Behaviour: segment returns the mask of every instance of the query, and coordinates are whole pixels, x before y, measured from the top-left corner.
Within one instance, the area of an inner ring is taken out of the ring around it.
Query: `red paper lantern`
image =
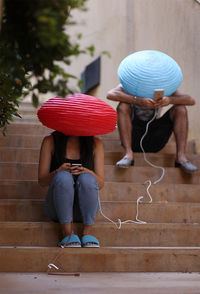
[[[38,117],[42,124],[50,128],[58,131],[63,133],[67,135],[80,136],[90,136],[99,135],[105,134],[111,132],[115,129],[117,118],[117,114],[115,110],[109,105],[103,101],[92,96],[87,95],[83,94],[72,94],[74,95],[69,95],[65,98],[57,97],[50,99],[43,104],[38,111]]]

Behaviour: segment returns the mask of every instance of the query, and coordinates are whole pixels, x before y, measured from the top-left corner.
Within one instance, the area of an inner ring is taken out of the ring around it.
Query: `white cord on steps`
[[[101,206],[100,198],[98,195],[99,207],[99,208],[101,215],[112,223],[119,229],[121,229],[122,224],[131,223],[141,224],[145,224],[148,222],[143,221],[138,218],[139,214],[139,204],[144,197],[145,196],[140,196],[137,198],[136,215],[135,220],[130,220],[122,221],[120,220],[122,219],[118,218],[117,222],[112,220],[103,213]],[[165,170],[163,167],[155,165],[149,161],[146,157],[146,154],[142,144],[143,141],[148,132],[149,126],[152,121],[156,118],[157,114],[157,109],[152,119],[147,123],[145,132],[140,141],[140,146],[142,150],[144,158],[145,161],[151,166],[162,170],[162,174],[161,175],[157,180],[152,183],[155,184],[156,184],[160,182],[163,178],[165,174]],[[152,184],[151,180],[150,179],[144,182],[146,183],[143,184],[147,184],[148,182],[148,186],[146,190],[147,194],[148,195],[150,200],[149,201],[148,203],[152,203],[152,197],[149,191],[150,188]]]

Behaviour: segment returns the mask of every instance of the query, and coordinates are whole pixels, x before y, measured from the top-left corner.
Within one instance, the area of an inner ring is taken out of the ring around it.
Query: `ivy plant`
[[[36,0],[32,1],[26,0],[4,0],[3,12],[0,36],[0,127],[5,135],[7,124],[12,121],[14,116],[19,116],[18,112],[18,108],[20,100],[27,95],[31,95],[33,104],[36,108],[39,103],[39,95],[42,93],[52,92],[63,97],[74,91],[69,86],[69,81],[71,78],[79,80],[78,78],[65,71],[61,65],[61,62],[69,66],[70,65],[72,56],[77,56],[82,53],[94,54],[94,46],[82,49],[80,47],[80,42],[81,34],[77,35],[76,41],[71,41],[70,34],[67,33],[70,27],[74,22],[71,16],[71,10],[78,9],[85,10],[86,0]]]

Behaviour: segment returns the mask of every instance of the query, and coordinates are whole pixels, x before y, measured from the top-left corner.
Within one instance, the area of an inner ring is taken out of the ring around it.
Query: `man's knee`
[[[187,109],[185,105],[174,105],[172,112],[173,118],[178,117],[176,116],[181,116],[187,118]]]
[[[120,114],[130,115],[131,113],[131,105],[127,103],[124,103],[120,102],[117,107],[117,113]]]

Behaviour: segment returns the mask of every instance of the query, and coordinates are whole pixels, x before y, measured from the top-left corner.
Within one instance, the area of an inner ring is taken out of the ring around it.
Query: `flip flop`
[[[79,248],[81,247],[81,243],[80,240],[78,236],[74,234],[66,236],[63,240],[60,241],[62,242],[59,242],[58,246],[66,248]],[[73,244],[76,243],[78,244]]]
[[[82,247],[87,248],[98,248],[100,247],[99,242],[94,236],[88,235],[84,235],[82,238]],[[91,244],[86,244],[89,243]]]

